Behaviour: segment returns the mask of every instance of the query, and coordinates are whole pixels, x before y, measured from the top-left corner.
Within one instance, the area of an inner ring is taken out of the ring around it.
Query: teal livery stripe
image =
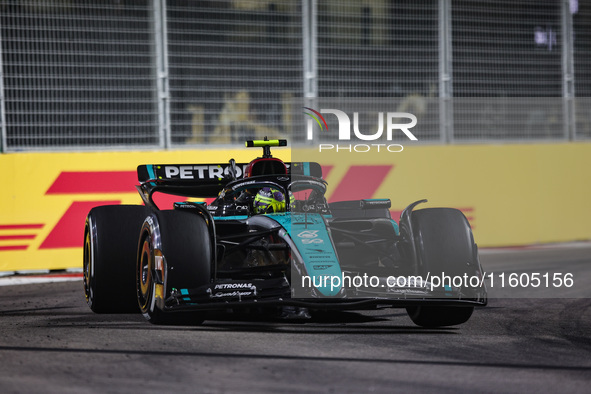
[[[147,165],[146,168],[148,172],[149,178],[152,179],[156,179],[155,171],[154,170],[153,165]],[[151,187],[156,185],[155,182],[150,182]]]
[[[311,283],[318,284],[326,284],[326,286],[317,287],[321,294],[328,296],[334,296],[340,291],[341,287],[336,287],[331,290],[331,283],[330,279],[324,281],[324,277],[342,277],[342,273],[334,247],[328,233],[323,217],[319,214],[282,214],[278,215],[268,215],[273,219],[283,226],[290,236],[297,248],[304,261],[305,266],[311,279]]]
[[[156,177],[154,170],[152,165],[150,165],[146,166],[146,167],[150,179],[155,179]]]
[[[239,220],[243,220],[248,219],[249,216],[245,215],[238,215],[234,216],[222,216],[220,217],[216,216],[214,217],[214,221],[226,221]]]
[[[303,169],[304,175],[309,176],[311,175],[310,170],[310,163],[308,162],[304,162],[303,165]]]
[[[395,220],[391,220],[392,224],[394,228],[395,233],[398,237],[400,235],[399,226],[396,222]]]

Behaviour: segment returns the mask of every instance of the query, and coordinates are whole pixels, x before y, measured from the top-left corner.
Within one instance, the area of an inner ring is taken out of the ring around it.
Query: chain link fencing
[[[425,143],[538,141],[543,140],[582,140],[591,138],[591,3],[578,1],[530,0],[484,2],[475,0],[268,0],[258,1],[236,0],[206,1],[176,0],[6,0],[0,3],[0,117],[3,151],[171,148],[240,144],[246,139],[282,137],[305,143],[306,118],[301,106],[313,106],[325,99],[357,100],[364,109],[392,100],[392,111],[413,113],[417,117],[416,134]],[[364,131],[376,126],[370,113],[359,120]]]
[[[149,4],[138,5],[134,2],[86,1],[3,1],[0,6],[0,16],[2,47],[2,117],[3,147],[5,151],[51,149],[77,149],[109,147],[138,147],[158,144],[158,129],[153,65],[154,59],[152,13]]]

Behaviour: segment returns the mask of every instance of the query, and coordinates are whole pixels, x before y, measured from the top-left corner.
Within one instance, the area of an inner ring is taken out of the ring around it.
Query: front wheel
[[[480,277],[482,271],[478,257],[478,253],[469,222],[460,210],[448,208],[428,208],[412,212],[412,227],[418,265],[418,271],[423,278],[430,277],[448,278]],[[420,326],[427,327],[449,326],[465,323],[472,315],[474,307],[470,306],[430,306],[415,306],[407,308],[407,312],[414,323]],[[468,285],[456,289],[459,293],[458,297],[464,300],[471,299],[481,299],[484,295],[484,291],[481,287]]]
[[[153,324],[175,324],[194,325],[201,324],[204,319],[204,313],[188,312],[166,312],[162,310],[165,300],[170,294],[173,288],[179,289],[190,289],[209,283],[212,253],[207,224],[201,216],[192,213],[175,211],[159,211],[153,213],[144,223],[140,238],[136,271],[136,280],[137,298],[140,309],[145,318]]]
[[[474,307],[449,307],[427,306],[415,306],[406,308],[408,314],[411,319],[416,325],[427,328],[458,325],[467,322],[473,313]]]

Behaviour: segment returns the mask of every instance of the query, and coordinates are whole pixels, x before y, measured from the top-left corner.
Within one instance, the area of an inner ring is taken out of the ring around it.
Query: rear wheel
[[[205,221],[201,216],[187,212],[169,210],[156,212],[144,223],[140,240],[136,271],[137,302],[145,318],[153,324],[201,324],[204,319],[204,314],[200,312],[165,312],[161,310],[165,300],[173,289],[190,289],[209,283],[211,269],[212,253],[209,235],[209,230]]]
[[[83,281],[86,300],[91,310],[97,313],[125,313],[138,312],[137,303],[134,290],[135,286],[135,264],[137,249],[137,235],[145,218],[149,215],[150,209],[143,206],[122,205],[120,206],[102,206],[93,208],[89,213],[86,220],[84,239],[83,258]]]
[[[418,270],[423,277],[459,277],[479,275],[480,271],[477,250],[469,223],[463,214],[459,210],[448,208],[428,208],[412,212],[412,226],[417,257],[419,265]],[[461,324],[467,321],[473,313],[474,306],[463,307],[415,306],[407,308],[407,312],[415,324],[426,327],[448,326]],[[462,290],[464,299],[476,297],[476,290],[465,286]]]

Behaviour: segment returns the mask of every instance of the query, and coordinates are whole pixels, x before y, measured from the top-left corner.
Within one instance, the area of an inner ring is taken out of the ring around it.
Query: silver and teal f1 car
[[[96,313],[140,312],[152,323],[163,324],[184,323],[199,324],[213,311],[251,310],[287,312],[300,317],[329,310],[359,310],[386,307],[405,308],[416,325],[427,327],[455,325],[467,322],[476,306],[485,306],[487,301],[477,249],[468,221],[459,210],[448,208],[414,209],[425,200],[410,204],[403,212],[398,222],[390,217],[390,199],[369,199],[328,203],[325,197],[327,183],[323,180],[321,165],[313,162],[284,162],[271,155],[271,146],[286,146],[286,140],[247,141],[247,146],[262,147],[264,154],[248,163],[199,164],[181,165],[141,165],[137,168],[139,183],[136,187],[145,205],[112,205],[93,208],[87,216],[84,239],[84,287],[87,304]],[[256,200],[263,189],[284,197],[282,208],[262,213],[256,209]],[[166,193],[185,197],[170,209],[159,209],[154,201],[154,193]],[[211,203],[186,201],[186,197],[209,199]]]

